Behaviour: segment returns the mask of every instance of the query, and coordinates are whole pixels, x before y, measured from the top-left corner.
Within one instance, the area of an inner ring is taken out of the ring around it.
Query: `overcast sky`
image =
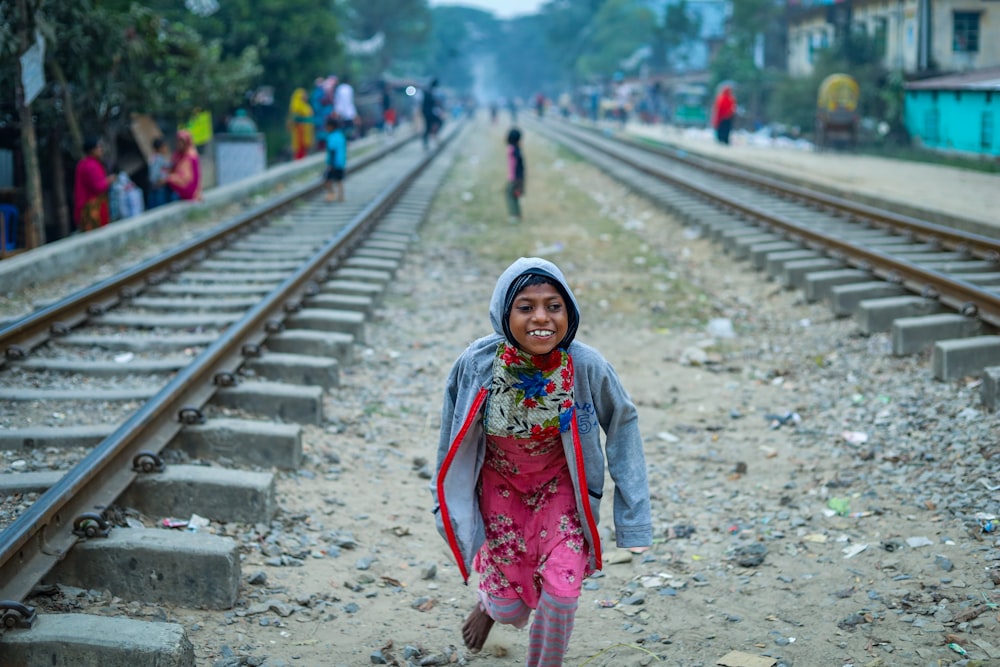
[[[513,16],[534,13],[538,10],[545,0],[430,0],[430,5],[434,6],[443,5],[461,5],[473,7],[493,12],[499,18],[509,18]]]

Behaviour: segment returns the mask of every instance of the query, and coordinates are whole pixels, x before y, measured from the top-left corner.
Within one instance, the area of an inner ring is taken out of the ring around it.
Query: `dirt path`
[[[434,528],[428,482],[435,451],[444,378],[461,348],[488,329],[488,300],[498,273],[516,256],[543,254],[562,266],[583,306],[579,339],[596,346],[613,362],[637,404],[648,460],[657,544],[644,556],[609,550],[604,571],[585,585],[567,665],[616,667],[659,664],[688,667],[723,664],[742,666],[939,665],[963,660],[952,644],[985,664],[1000,664],[998,542],[975,523],[975,512],[997,512],[997,416],[980,412],[975,382],[933,383],[925,359],[892,359],[883,336],[860,337],[853,326],[723,257],[711,246],[598,172],[529,133],[524,140],[529,179],[524,225],[508,225],[502,206],[504,128],[484,124],[464,136],[456,166],[356,357],[326,401],[327,424],[307,430],[307,461],[298,473],[282,475],[278,487],[282,511],[271,526],[214,526],[244,542],[245,604],[226,614],[168,608],[166,616],[184,624],[203,665],[522,665],[528,634],[497,626],[481,655],[470,656],[461,644],[460,627],[473,599]],[[119,611],[141,617],[164,612],[134,604]],[[610,539],[609,506],[601,527]]]

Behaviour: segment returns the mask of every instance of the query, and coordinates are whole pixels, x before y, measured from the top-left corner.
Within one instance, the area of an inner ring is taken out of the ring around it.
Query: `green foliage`
[[[436,25],[427,6],[426,0],[344,0],[336,4],[338,17],[350,39],[360,42],[374,38],[380,35],[384,38],[381,48],[371,54],[349,53],[349,61],[355,70],[353,74],[360,78],[377,78],[388,72],[398,68],[398,62],[412,62],[426,54],[426,46],[432,30]]]
[[[662,23],[653,27],[651,64],[655,71],[661,72],[667,71],[669,66],[673,61],[671,56],[685,46],[698,39],[702,25],[700,16],[692,13],[687,0],[679,0],[679,2],[667,5]]]
[[[589,39],[590,48],[582,52],[575,65],[576,72],[583,77],[602,75],[625,69],[624,61],[641,47],[648,44],[652,37],[654,18],[650,10],[629,0],[606,0],[592,20],[590,26],[592,35]]]
[[[112,135],[128,122],[132,112],[146,113],[171,120],[185,119],[196,108],[206,108],[238,102],[252,79],[260,72],[255,48],[248,48],[232,58],[224,59],[219,42],[207,42],[189,26],[166,21],[144,5],[133,4],[121,11],[111,2],[44,0],[36,15],[37,27],[45,37],[48,85],[33,104],[33,111],[39,114],[41,132],[53,124],[64,124],[63,115],[73,113],[83,133]],[[0,57],[4,77],[14,74],[13,51],[5,51]]]
[[[220,0],[218,11],[208,16],[197,16],[186,10],[183,3],[176,0],[145,0],[144,4],[175,24],[183,24],[210,43],[217,44],[221,50],[218,56],[224,59],[239,58],[251,49],[257,53],[262,70],[252,84],[273,86],[276,104],[285,108],[293,90],[298,87],[310,87],[315,77],[343,71],[346,65],[339,39],[340,29],[330,0]]]
[[[431,35],[432,51],[426,71],[419,74],[435,75],[450,88],[468,91],[475,89],[477,76],[482,79],[479,84],[481,93],[488,97],[496,96],[495,90],[487,92],[488,82],[496,79],[499,67],[495,53],[500,44],[498,38],[501,24],[488,12],[462,6],[442,6],[431,10],[433,29]]]

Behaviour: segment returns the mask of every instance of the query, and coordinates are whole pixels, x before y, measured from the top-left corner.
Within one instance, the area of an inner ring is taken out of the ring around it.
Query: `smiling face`
[[[565,300],[555,286],[548,284],[538,284],[525,287],[515,298],[510,311],[509,320],[510,332],[520,349],[529,354],[537,356],[548,354],[564,339],[569,327],[569,316]]]

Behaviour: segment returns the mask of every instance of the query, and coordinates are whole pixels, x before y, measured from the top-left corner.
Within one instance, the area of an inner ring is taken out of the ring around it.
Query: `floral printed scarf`
[[[491,435],[524,438],[549,438],[569,429],[574,404],[572,360],[566,351],[557,348],[547,355],[532,356],[505,342],[499,345],[493,366],[493,377],[486,409],[486,432]]]

